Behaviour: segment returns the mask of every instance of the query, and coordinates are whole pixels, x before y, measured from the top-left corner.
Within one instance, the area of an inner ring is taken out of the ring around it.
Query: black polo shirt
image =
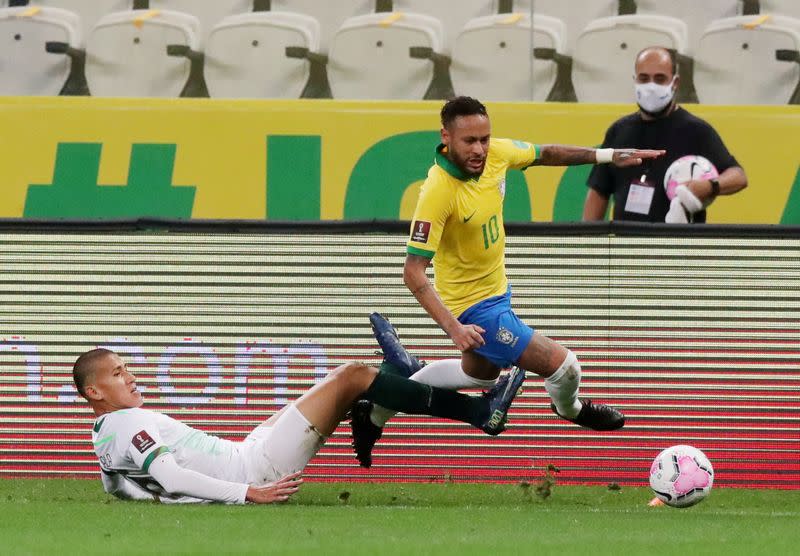
[[[664,175],[672,162],[686,155],[700,155],[710,160],[720,173],[739,164],[729,152],[718,134],[711,125],[678,106],[669,116],[651,121],[643,120],[638,112],[626,116],[613,123],[607,131],[602,148],[665,149],[667,154],[657,159],[645,162],[640,166],[629,168],[618,168],[611,164],[596,165],[590,174],[587,185],[606,198],[614,197],[614,220],[664,222],[670,203],[663,185]],[[655,189],[649,215],[625,211],[630,184],[641,179],[644,174],[646,182],[654,185]],[[703,212],[695,214],[694,222],[705,222],[707,215]]]

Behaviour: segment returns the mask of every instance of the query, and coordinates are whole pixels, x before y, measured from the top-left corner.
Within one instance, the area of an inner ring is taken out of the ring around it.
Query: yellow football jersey
[[[505,195],[506,173],[509,168],[525,169],[539,157],[540,149],[538,145],[505,139],[491,139],[483,172],[478,176],[465,173],[444,155],[444,144],[437,147],[435,160],[422,187],[412,222],[407,249],[408,253],[433,259],[435,288],[451,313],[457,317],[469,307],[487,298],[505,293],[508,285],[505,272],[504,257],[505,238],[503,216],[503,200]]]

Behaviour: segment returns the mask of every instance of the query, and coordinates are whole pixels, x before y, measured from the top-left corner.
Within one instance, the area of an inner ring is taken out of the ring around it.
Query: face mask
[[[672,86],[674,82],[674,76],[673,79],[669,84],[661,85],[652,82],[641,84],[637,83],[635,86],[636,99],[639,106],[647,113],[658,113],[668,106],[673,99],[674,93]]]

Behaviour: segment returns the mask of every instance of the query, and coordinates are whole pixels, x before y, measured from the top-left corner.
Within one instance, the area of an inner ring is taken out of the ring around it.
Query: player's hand
[[[301,478],[302,470],[283,477],[277,481],[261,486],[251,486],[247,488],[246,501],[259,504],[265,504],[288,501],[289,497],[296,493],[303,482]]]
[[[449,335],[456,346],[462,352],[477,348],[485,344],[482,334],[486,331],[478,325],[471,324],[466,325],[459,324]]]
[[[626,149],[614,149],[614,152],[612,162],[616,167],[628,167],[641,165],[644,160],[653,159],[664,155],[667,151],[663,150],[648,150]]]

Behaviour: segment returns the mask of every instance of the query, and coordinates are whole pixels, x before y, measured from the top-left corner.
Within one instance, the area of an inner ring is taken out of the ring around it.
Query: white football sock
[[[489,389],[496,384],[497,379],[485,380],[474,378],[466,374],[462,368],[460,359],[447,359],[433,362],[427,365],[410,377],[411,380],[428,385],[450,390],[458,390],[464,388],[476,388]],[[375,404],[369,418],[377,426],[382,427],[396,412]]]
[[[559,414],[569,418],[573,418],[577,416],[582,406],[581,402],[578,399],[578,392],[580,383],[581,369],[574,352],[568,351],[567,357],[560,367],[549,377],[545,379],[545,387],[553,402]]]

